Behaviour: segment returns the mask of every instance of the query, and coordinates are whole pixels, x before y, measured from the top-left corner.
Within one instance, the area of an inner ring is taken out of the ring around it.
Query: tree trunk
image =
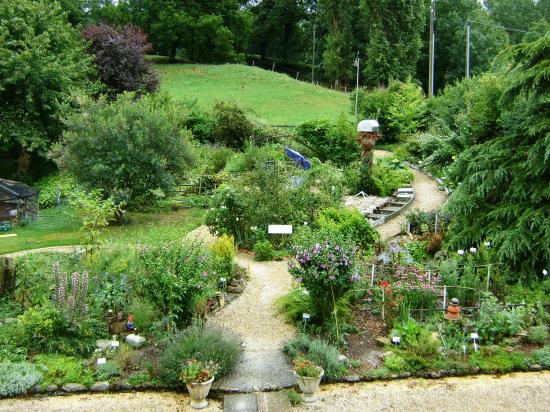
[[[17,173],[20,175],[26,175],[28,172],[30,167],[31,161],[31,155],[23,148],[22,148],[19,156],[18,163]]]

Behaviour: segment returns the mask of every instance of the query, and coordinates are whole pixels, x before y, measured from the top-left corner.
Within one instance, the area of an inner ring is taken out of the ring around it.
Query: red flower
[[[381,284],[382,286],[387,288],[389,286],[389,282],[385,280],[381,281]]]

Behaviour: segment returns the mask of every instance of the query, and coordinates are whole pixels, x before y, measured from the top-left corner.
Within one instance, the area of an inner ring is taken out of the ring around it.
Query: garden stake
[[[371,271],[371,286],[375,285],[374,284],[374,278],[375,270],[375,266],[376,265],[372,264]]]
[[[491,272],[491,266],[489,263],[487,270],[487,291],[489,291],[490,280]]]

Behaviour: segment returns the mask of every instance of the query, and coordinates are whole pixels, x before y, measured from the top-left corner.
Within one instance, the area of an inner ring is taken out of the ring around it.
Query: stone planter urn
[[[189,392],[190,400],[190,406],[195,409],[201,409],[205,408],[208,404],[206,399],[209,393],[212,384],[214,380],[214,376],[211,379],[205,382],[201,383],[186,383],[186,386]]]
[[[306,377],[298,375],[295,371],[293,371],[303,395],[302,396],[304,402],[309,403],[317,401],[317,397],[315,394],[320,384],[321,380],[324,375],[324,371],[322,369],[320,375],[317,377]]]

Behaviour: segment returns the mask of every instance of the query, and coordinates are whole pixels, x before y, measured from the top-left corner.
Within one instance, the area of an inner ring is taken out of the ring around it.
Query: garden
[[[1,19],[15,13],[29,32],[44,30],[48,42],[34,43],[33,36],[23,36],[29,49],[36,49],[42,78],[59,78],[60,84],[41,100],[13,92],[13,109],[3,110],[0,138],[20,160],[9,174],[39,189],[40,221],[21,220],[9,236],[0,238],[0,253],[22,252],[0,258],[0,397],[23,394],[188,389],[193,408],[204,408],[211,385],[216,395],[234,390],[287,389],[291,403],[315,402],[319,383],[544,370],[550,368],[550,271],[548,100],[548,34],[508,48],[495,61],[495,70],[448,85],[437,96],[428,98],[412,79],[388,80],[386,87],[357,88],[348,98],[352,109],[320,119],[315,115],[281,131],[232,99],[205,96],[210,104],[181,97],[180,66],[155,67],[146,34],[137,27],[93,24],[75,30],[57,4],[50,9],[44,1],[8,1],[10,8],[0,5],[0,35],[19,39],[15,19]],[[283,383],[255,382],[270,364],[249,365],[270,351],[250,347],[252,338],[262,343],[265,325],[274,326],[277,371],[284,370]],[[390,207],[401,233],[390,236],[369,217],[377,207]],[[415,197],[418,173],[428,179],[429,193],[445,194],[445,203],[430,211],[425,197]],[[0,98],[25,85],[29,79],[16,76],[0,80]],[[393,207],[400,188],[408,192],[418,208]],[[6,47],[14,59],[0,65],[0,73],[8,72],[12,63],[28,64],[24,55]],[[26,253],[30,248],[77,245],[76,249]],[[329,95],[336,93],[308,85],[302,89]],[[356,124],[363,119],[375,119],[366,130]],[[231,385],[247,374],[246,388]],[[42,15],[52,29],[45,30],[37,15]],[[246,77],[261,69],[241,68]],[[263,91],[246,98],[254,104]],[[57,65],[47,64],[51,55],[57,56]],[[356,207],[362,201],[372,208]]]

